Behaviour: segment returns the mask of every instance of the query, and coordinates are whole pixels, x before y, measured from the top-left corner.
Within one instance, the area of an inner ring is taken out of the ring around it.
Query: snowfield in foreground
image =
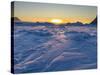
[[[39,26],[15,26],[14,29],[14,72],[17,73],[37,72],[41,72],[56,71],[71,70],[88,69],[93,69],[97,67],[97,36],[96,27],[92,26],[71,26],[57,27]]]

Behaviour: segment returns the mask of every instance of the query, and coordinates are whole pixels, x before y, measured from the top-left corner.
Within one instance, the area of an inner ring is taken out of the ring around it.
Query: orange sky
[[[79,21],[80,22],[85,23],[89,23],[95,18],[55,18],[57,17],[51,18],[40,18],[28,17],[21,17],[19,18],[23,21],[32,22],[49,22],[53,19],[60,19],[64,22],[62,23],[71,23]]]

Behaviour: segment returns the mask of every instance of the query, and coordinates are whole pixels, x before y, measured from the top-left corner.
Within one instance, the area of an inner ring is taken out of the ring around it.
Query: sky
[[[79,21],[79,22],[86,23],[90,23],[94,18],[95,20],[95,18],[97,14],[97,7],[95,6],[85,6],[75,5],[61,4],[45,3],[28,2],[27,2],[15,1],[14,6],[14,17],[17,17],[23,21],[34,22],[50,22],[51,19],[60,19],[64,22],[62,23],[67,23],[71,22],[71,23]]]

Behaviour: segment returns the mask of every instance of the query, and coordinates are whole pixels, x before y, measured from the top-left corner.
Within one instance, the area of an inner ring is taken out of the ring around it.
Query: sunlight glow
[[[64,22],[60,19],[51,19],[50,22],[56,24],[60,24]]]

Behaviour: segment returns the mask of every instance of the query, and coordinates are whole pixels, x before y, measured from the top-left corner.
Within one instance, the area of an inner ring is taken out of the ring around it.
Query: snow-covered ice
[[[75,70],[84,69],[93,69],[97,67],[97,34],[96,27],[94,26],[69,26],[59,27],[61,26],[55,27],[42,26],[19,26],[15,25],[14,30],[14,72],[17,73],[37,72],[57,71]]]

